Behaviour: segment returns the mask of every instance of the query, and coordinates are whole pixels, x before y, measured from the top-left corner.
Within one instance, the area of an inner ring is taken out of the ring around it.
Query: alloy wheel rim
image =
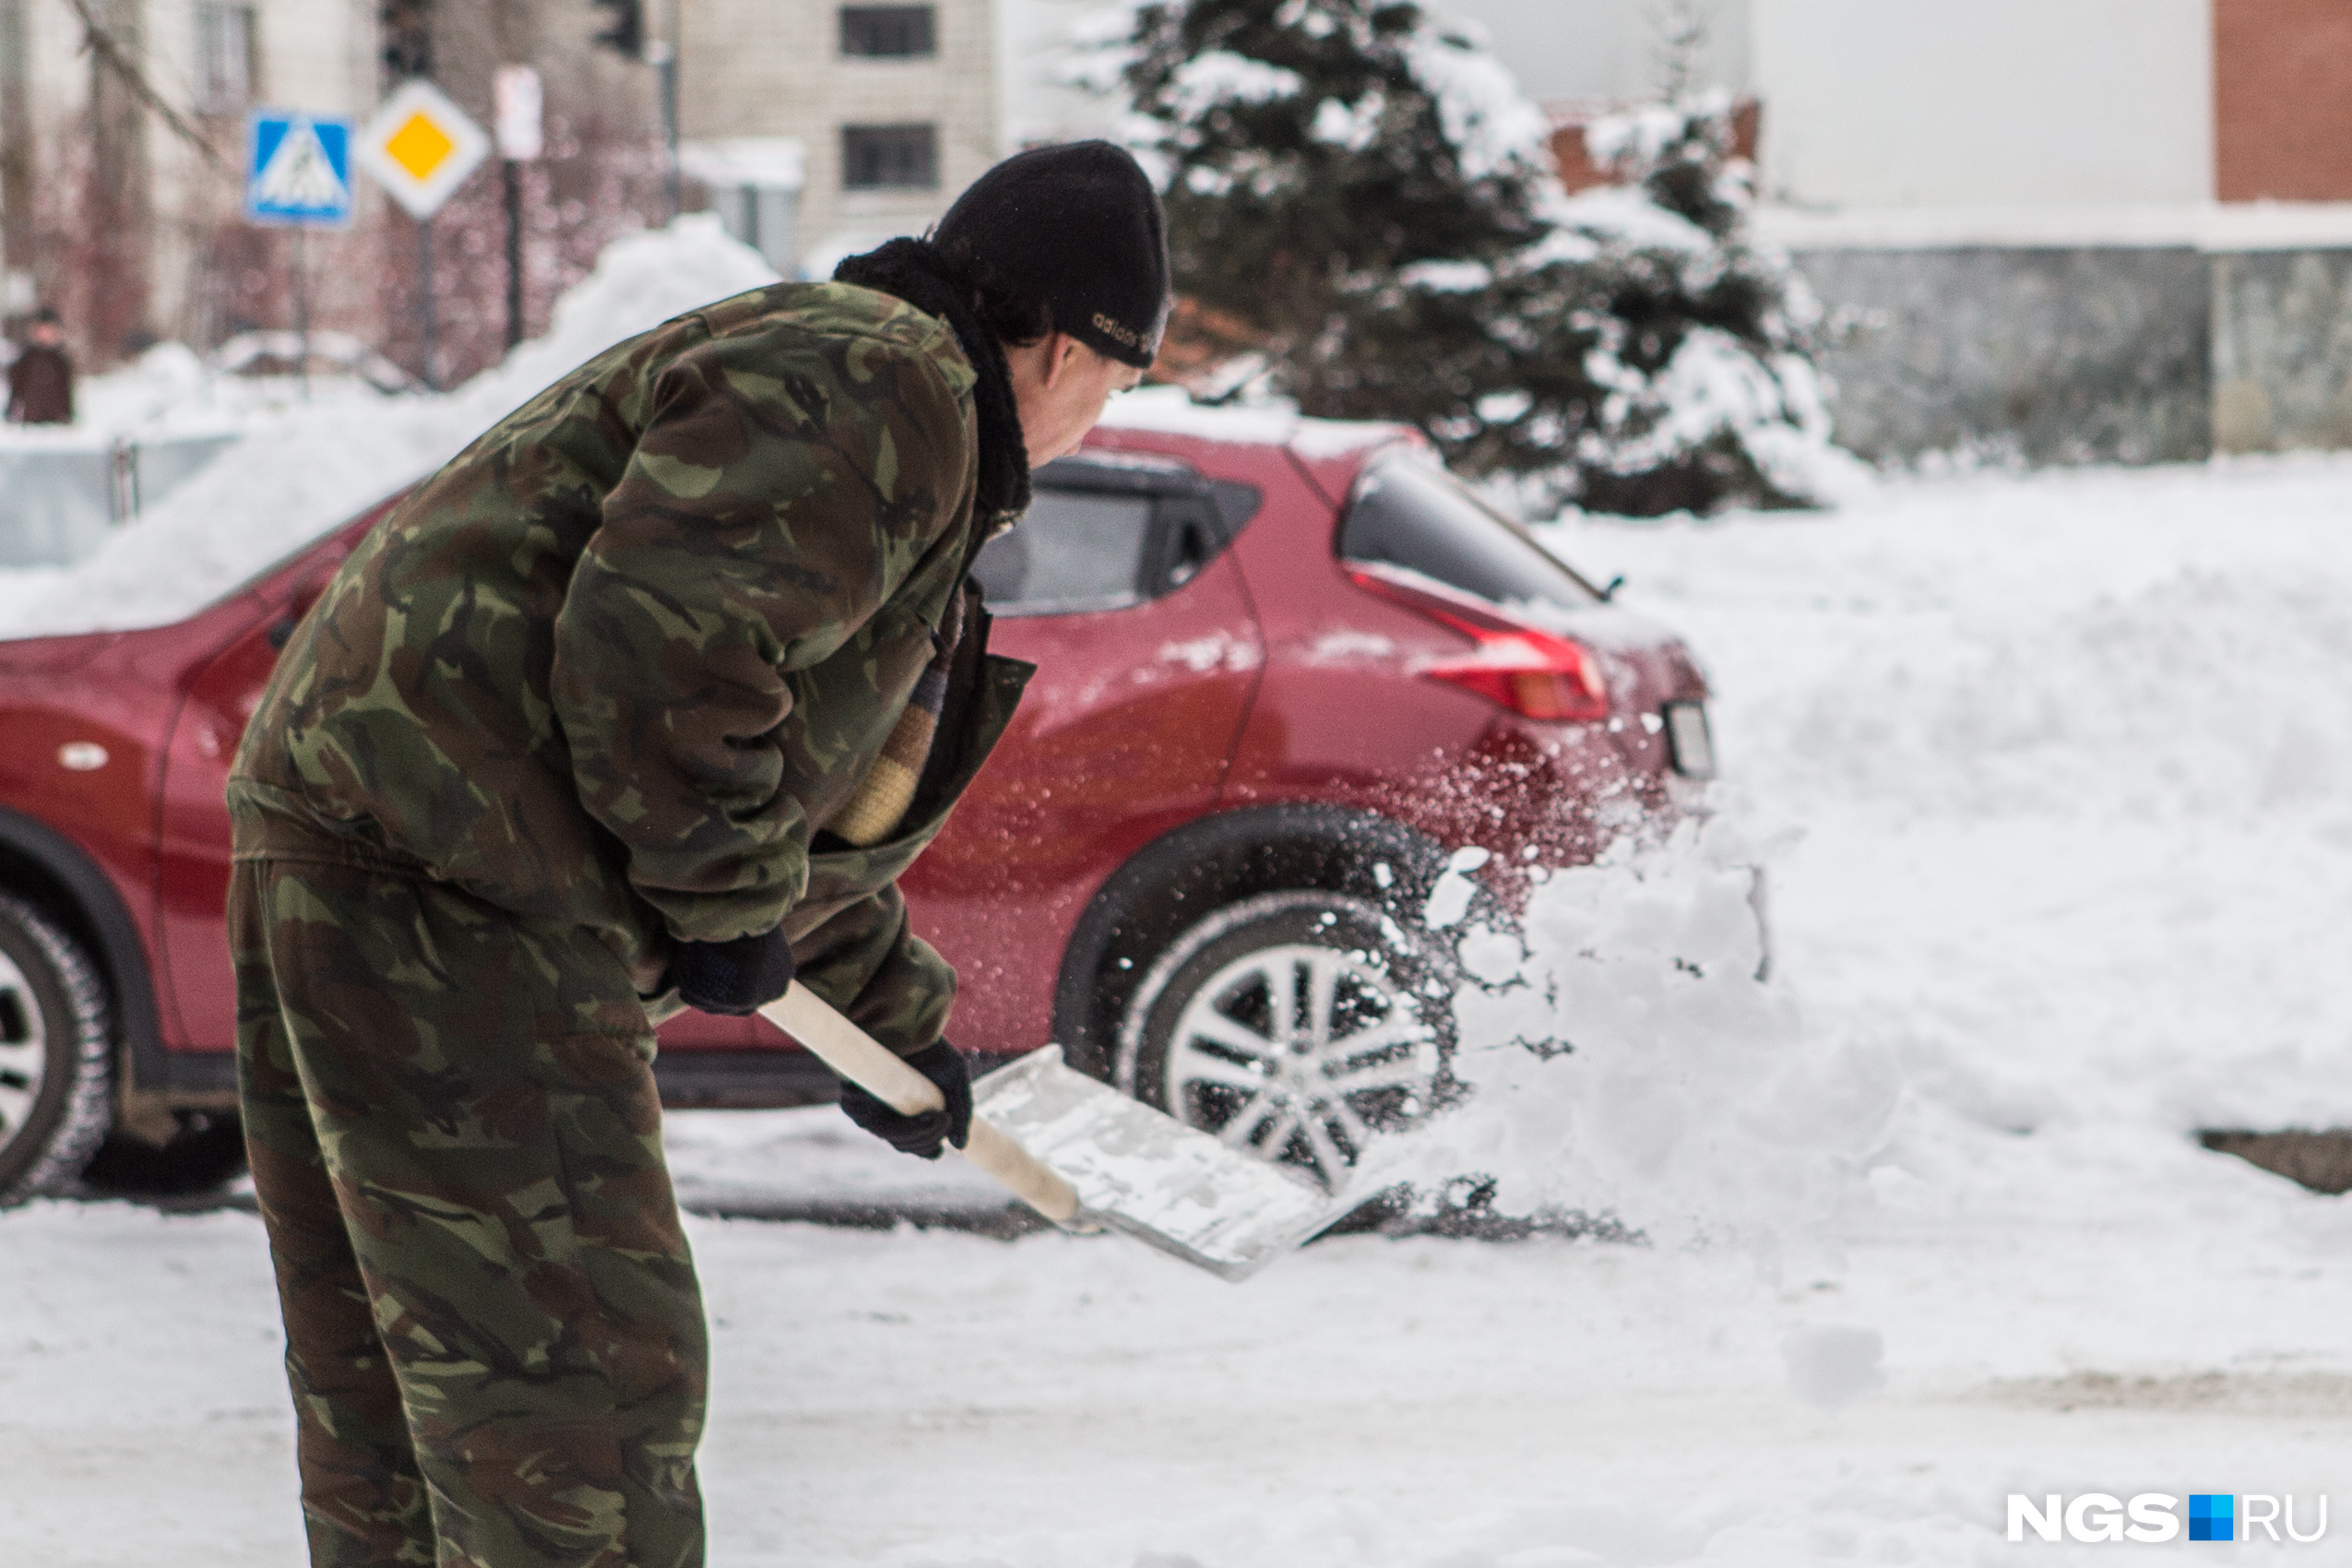
[[[1165,1070],[1166,1103],[1179,1119],[1265,1158],[1301,1166],[1332,1189],[1372,1139],[1426,1112],[1432,1103],[1439,1062],[1437,1029],[1424,1019],[1408,988],[1362,955],[1307,943],[1263,948],[1223,965],[1187,1001],[1171,1037]]]
[[[6,1147],[23,1133],[37,1103],[47,1069],[45,1024],[31,986],[23,971],[5,952],[0,952],[0,1147]]]

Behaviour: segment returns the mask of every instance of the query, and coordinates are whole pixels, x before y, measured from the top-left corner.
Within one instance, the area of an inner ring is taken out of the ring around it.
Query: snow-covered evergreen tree
[[[1586,368],[1605,392],[1574,445],[1577,499],[1589,509],[1640,515],[1723,507],[1804,505],[1826,499],[1855,466],[1829,445],[1830,419],[1812,355],[1818,344],[1823,311],[1783,256],[1750,240],[1752,167],[1734,155],[1731,103],[1723,94],[1684,96],[1599,121],[1586,130],[1587,151],[1622,183],[1581,194],[1557,210],[1561,225],[1593,242],[1585,269],[1594,338],[1585,355]]]
[[[1480,410],[1501,394],[1517,417],[1526,378],[1495,317],[1510,313],[1494,288],[1498,269],[1544,239],[1543,204],[1555,188],[1548,166],[1545,121],[1474,38],[1412,5],[1382,0],[1155,0],[1139,7],[1129,41],[1124,81],[1149,128],[1144,139],[1164,166],[1172,255],[1180,290],[1205,307],[1249,324],[1265,341],[1276,387],[1315,415],[1407,419],[1436,434],[1450,450],[1489,466]]]
[[[1835,464],[1820,388],[1808,359],[1818,310],[1783,262],[1748,243],[1749,170],[1731,155],[1728,104],[1689,96],[1596,126],[1593,148],[1626,183],[1567,198],[1551,171],[1546,121],[1473,33],[1399,0],[1146,0],[1125,41],[1123,80],[1142,118],[1138,147],[1162,163],[1177,287],[1199,305],[1247,325],[1265,345],[1272,386],[1314,415],[1405,420],[1420,427],[1467,472],[1519,477],[1545,497],[1635,514],[1815,500],[1819,475]]]

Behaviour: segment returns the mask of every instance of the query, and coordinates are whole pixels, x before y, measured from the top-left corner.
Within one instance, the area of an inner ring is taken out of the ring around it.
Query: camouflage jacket
[[[249,727],[229,785],[239,859],[353,859],[446,881],[526,920],[584,926],[620,956],[641,992],[656,989],[672,940],[720,941],[786,925],[804,982],[899,1051],[937,1039],[954,992],[953,970],[909,929],[895,880],[928,842],[1007,722],[1030,667],[984,656],[986,622],[965,574],[980,543],[1008,518],[981,508],[975,364],[950,326],[885,293],[839,284],[778,284],[693,312],[592,360],[504,420],[410,495],[365,538],[294,635]],[[869,773],[933,653],[940,626],[961,622],[942,723],[910,806],[894,833],[862,849],[822,831]]]

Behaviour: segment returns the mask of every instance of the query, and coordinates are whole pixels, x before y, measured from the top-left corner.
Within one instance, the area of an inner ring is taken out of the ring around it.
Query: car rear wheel
[[[1119,1087],[1236,1147],[1293,1166],[1333,1188],[1375,1137],[1408,1127],[1443,1103],[1453,1091],[1450,964],[1440,942],[1408,928],[1374,905],[1342,894],[1304,890],[1261,894],[1218,911],[1181,934],[1148,970],[1123,1016],[1115,1069]]]
[[[0,1203],[18,1201],[55,1190],[76,1178],[104,1135],[111,1120],[111,1028],[106,996],[96,968],[71,936],[42,911],[15,897],[0,894]]]

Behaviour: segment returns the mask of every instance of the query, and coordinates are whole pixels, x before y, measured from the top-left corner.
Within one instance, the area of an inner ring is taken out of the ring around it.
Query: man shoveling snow
[[[683,1006],[747,1016],[798,980],[938,1084],[948,1110],[909,1118],[845,1086],[851,1118],[901,1149],[931,1158],[967,1136],[971,1098],[964,1062],[944,1039],[955,974],[909,928],[895,881],[933,837],[1010,719],[1028,667],[990,657],[971,559],[1028,505],[1029,466],[1067,453],[1153,357],[1168,304],[1168,265],[1158,198],[1126,153],[1091,142],[1020,154],[974,184],[932,232],[844,262],[831,284],[778,284],[689,314],[605,352],[511,414],[404,501],[363,541],[291,640],[254,719],[230,785],[238,865],[229,911],[238,966],[240,1096],[287,1329],[307,1527],[315,1563],[698,1564],[704,1536],[693,1457],[704,1420],[707,1339],[699,1292],[660,1151],[651,1023]]]

